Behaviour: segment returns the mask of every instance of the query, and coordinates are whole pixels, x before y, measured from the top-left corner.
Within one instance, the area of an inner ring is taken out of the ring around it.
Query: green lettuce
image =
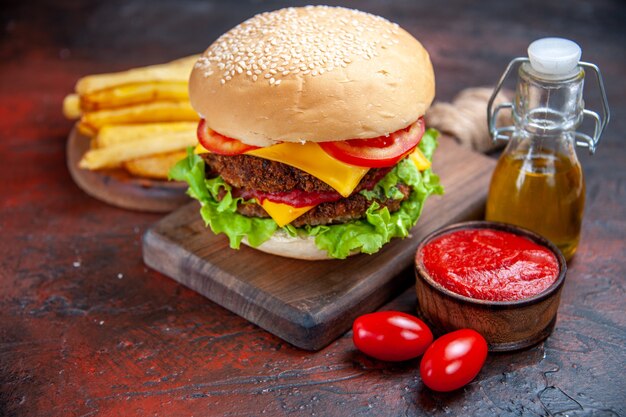
[[[382,207],[374,200],[369,207],[364,218],[346,223],[334,225],[308,226],[297,228],[289,224],[281,229],[290,236],[314,237],[317,248],[327,251],[330,257],[343,259],[355,252],[374,253],[380,250],[384,244],[396,237],[406,237],[419,218],[426,199],[430,194],[442,194],[443,190],[438,177],[430,169],[420,172],[409,159],[404,159],[395,167],[370,191],[360,192],[370,200],[387,198],[402,199],[402,194],[397,187],[398,182],[411,186],[413,190],[408,199],[403,202],[398,211],[391,213],[386,207]],[[190,148],[186,159],[179,161],[169,172],[170,179],[185,181],[189,184],[188,194],[201,202],[201,215],[208,227],[216,234],[223,233],[228,237],[232,248],[238,249],[242,240],[245,236],[252,247],[258,246],[270,238],[280,227],[270,218],[256,218],[243,216],[237,212],[237,205],[241,203],[251,203],[255,200],[246,201],[232,196],[231,187],[220,177],[205,179],[205,165],[203,159]],[[418,147],[430,161],[437,146],[437,131],[428,128]]]
[[[180,181],[185,181],[190,185],[187,194],[201,202],[201,208],[200,213],[206,224],[216,234],[223,233],[229,238],[230,246],[236,249],[240,247],[241,240],[246,236],[251,246],[258,246],[271,237],[278,227],[272,219],[246,217],[237,212],[237,206],[240,202],[244,202],[242,198],[233,198],[231,191],[231,187],[220,177],[205,179],[205,163],[201,157],[193,153],[193,148],[189,148],[187,157],[176,164],[169,172],[169,178]],[[219,198],[220,192],[223,188],[223,197]]]

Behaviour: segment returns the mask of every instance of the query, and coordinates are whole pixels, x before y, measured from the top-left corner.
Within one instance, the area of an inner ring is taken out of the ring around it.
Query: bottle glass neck
[[[568,158],[577,159],[575,148],[575,142],[573,133],[567,132],[562,132],[557,135],[541,135],[535,134],[526,130],[518,130],[512,136],[506,148],[505,153],[514,153],[532,158],[540,156],[553,155],[562,155]]]
[[[526,63],[519,68],[519,77],[513,109],[514,122],[517,130],[534,136],[557,137],[573,133],[582,121],[584,105],[582,97],[583,93],[584,71],[579,67],[571,74],[557,78],[550,78],[533,70],[530,64]]]

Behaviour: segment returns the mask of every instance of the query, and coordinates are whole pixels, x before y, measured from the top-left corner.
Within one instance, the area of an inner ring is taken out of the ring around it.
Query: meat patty
[[[253,189],[265,192],[285,192],[297,189],[307,192],[324,192],[333,191],[332,187],[313,176],[297,168],[282,163],[248,155],[225,156],[212,153],[202,154],[207,167],[207,174],[219,175],[229,184],[237,188],[244,188]],[[390,169],[370,169],[355,190],[356,193],[373,181],[378,182]]]
[[[354,193],[349,198],[343,198],[338,201],[320,204],[294,220],[291,224],[296,227],[300,227],[306,225],[318,225],[344,223],[354,219],[362,218],[371,204],[364,196],[358,193]],[[398,188],[404,196],[404,199],[398,200],[388,199],[383,201],[375,200],[383,207],[387,207],[390,212],[397,211],[400,207],[401,202],[410,196],[410,187],[404,184],[398,184]],[[249,217],[270,217],[267,213],[260,205],[252,203],[238,205],[238,212]]]

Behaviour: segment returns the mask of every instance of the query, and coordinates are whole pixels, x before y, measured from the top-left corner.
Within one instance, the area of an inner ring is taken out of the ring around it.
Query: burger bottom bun
[[[266,253],[291,258],[305,260],[322,260],[335,259],[328,256],[326,251],[319,249],[315,244],[315,238],[310,236],[304,237],[294,237],[287,234],[280,229],[268,240],[256,247],[252,247],[245,236],[241,242],[252,248]]]

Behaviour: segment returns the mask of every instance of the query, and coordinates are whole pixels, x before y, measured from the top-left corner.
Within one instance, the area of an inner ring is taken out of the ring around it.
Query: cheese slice
[[[426,158],[419,148],[416,147],[414,151],[409,156],[411,160],[415,165],[419,171],[422,171],[427,169],[431,167],[431,162]]]
[[[283,163],[302,170],[314,176],[329,185],[344,197],[349,197],[370,168],[359,167],[344,163],[330,156],[316,143],[308,142],[304,144],[294,143],[282,143],[268,147],[260,148],[245,152],[245,154]],[[308,206],[296,208],[287,204],[275,203],[265,199],[261,205],[281,228],[316,206]],[[194,150],[194,154],[202,154],[210,152],[199,143]]]
[[[294,207],[287,204],[277,203],[272,202],[266,199],[261,205],[277,224],[281,227],[285,226],[311,209],[315,207],[315,206]]]
[[[307,142],[303,144],[295,143],[283,143],[263,148],[256,149],[246,152],[246,154],[279,162],[298,168],[312,175],[331,186],[344,197],[348,197],[353,191],[368,171],[369,168],[355,166],[344,163],[333,158],[321,149],[317,143]]]
[[[202,144],[198,143],[194,150],[194,154],[201,154],[210,153],[210,151],[203,147]]]
[[[260,148],[245,152],[245,154],[279,162],[298,168],[312,175],[331,186],[344,197],[348,197],[353,191],[370,168],[354,166],[340,161],[325,153],[317,143],[308,142],[304,144],[294,143],[282,143],[268,147]],[[210,152],[199,143],[194,150],[194,154],[202,154]]]

